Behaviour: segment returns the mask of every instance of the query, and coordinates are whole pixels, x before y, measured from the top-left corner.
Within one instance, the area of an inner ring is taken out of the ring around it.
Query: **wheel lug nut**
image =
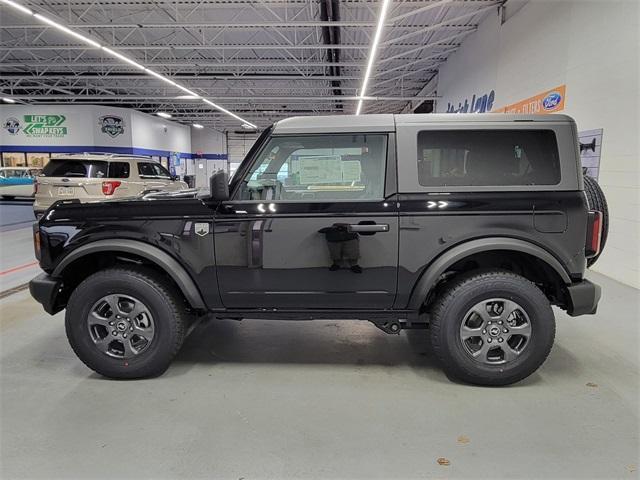
[[[501,336],[498,340],[499,343],[502,343],[503,342],[503,338]],[[126,338],[126,335],[125,336]]]
[[[486,330],[483,330],[482,333],[485,334],[487,333]]]
[[[498,324],[501,325],[504,323],[501,321],[499,321]]]
[[[113,320],[112,322],[111,320],[109,323],[110,326],[113,326],[114,324]]]
[[[508,333],[508,329],[506,328],[504,328],[503,331],[504,333]]]
[[[115,331],[112,331],[112,335],[115,336],[117,336],[117,331],[113,330]]]
[[[130,329],[130,331],[133,331],[134,330],[132,326]]]
[[[486,342],[491,343],[492,341],[492,339],[490,338],[486,340],[488,341]]]
[[[123,338],[127,338],[127,334],[125,334],[127,333],[123,334]]]

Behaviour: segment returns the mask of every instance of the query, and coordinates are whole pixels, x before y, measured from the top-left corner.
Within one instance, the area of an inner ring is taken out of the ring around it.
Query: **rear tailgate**
[[[108,162],[100,160],[62,159],[52,159],[45,167],[42,173],[38,178],[38,196],[59,200],[67,198],[102,198],[102,182],[108,176]]]

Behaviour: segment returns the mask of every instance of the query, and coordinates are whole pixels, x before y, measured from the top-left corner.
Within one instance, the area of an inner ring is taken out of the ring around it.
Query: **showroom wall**
[[[493,98],[490,110],[497,111],[506,106],[548,91],[562,91],[564,99],[552,109],[573,116],[580,131],[602,129],[599,181],[607,197],[611,214],[609,239],[605,250],[593,269],[640,289],[639,261],[636,250],[639,243],[640,221],[637,213],[640,206],[640,133],[639,62],[637,54],[640,8],[637,0],[599,2],[587,0],[517,2],[518,10],[509,12],[509,1],[504,24],[499,15],[491,14],[480,26],[477,32],[466,39],[461,47],[441,68],[438,81],[438,112],[455,111],[468,105],[471,112],[479,97]],[[542,103],[531,102],[534,108]]]
[[[87,105],[49,105],[45,106],[17,105],[0,105],[0,146],[3,151],[26,151],[39,150],[51,152],[98,151],[155,155],[167,155],[171,152],[177,152],[189,158],[193,153],[200,152],[206,156],[217,156],[226,158],[225,137],[223,133],[211,129],[193,130],[196,136],[195,141],[196,148],[192,148],[192,128],[159,117],[128,109]]]

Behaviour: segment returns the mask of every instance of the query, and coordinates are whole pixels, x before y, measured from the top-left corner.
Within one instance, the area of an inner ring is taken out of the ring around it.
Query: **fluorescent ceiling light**
[[[123,55],[116,51],[104,46],[93,40],[52,20],[45,16],[34,12],[28,8],[11,0],[0,0],[0,4],[4,4],[16,9],[28,15],[33,16],[40,21],[49,25],[75,38],[96,48],[100,48],[106,53],[171,85],[185,92],[188,96],[182,96],[177,98],[199,99],[201,97],[190,89],[178,84],[169,78],[146,67]],[[240,121],[243,128],[257,129],[258,127],[239,116],[224,108],[208,100],[203,98],[203,101],[217,110],[230,116]],[[165,118],[172,118],[169,114],[160,115],[161,111],[157,114]],[[3,98],[3,101],[10,103],[16,103],[10,99]],[[384,0],[386,4],[390,0]]]
[[[103,46],[102,48],[106,53],[119,59],[141,70],[145,70],[144,66],[115,51],[109,48]]]
[[[366,91],[373,68],[381,36],[391,0],[383,0],[374,37],[369,54],[368,62],[360,92],[360,97],[356,111],[356,115],[360,114],[363,105],[363,101],[365,97]]]
[[[172,115],[168,114],[170,113],[162,112],[156,112],[156,115],[160,117],[168,119],[172,118]]]
[[[195,98],[199,98],[200,96],[194,92],[178,84],[176,84],[176,87],[181,90],[185,92],[187,94]]]
[[[13,104],[17,102],[13,99],[5,97],[3,97],[2,100],[3,101],[7,103],[10,103]]]
[[[60,24],[42,15],[35,13],[34,17],[41,21],[78,39],[96,48],[101,48],[100,44]]]
[[[176,99],[187,100],[196,100],[200,98],[200,96],[194,95],[180,95],[175,97]]]
[[[243,124],[242,127],[245,128],[257,129],[257,126],[245,120],[237,115],[207,99],[203,99],[204,102],[216,109],[233,117],[244,123]]]
[[[177,84],[173,81],[166,77],[154,71],[147,68],[145,68],[145,72],[146,72],[155,77],[173,86],[177,86]]]
[[[199,129],[203,129],[204,127],[203,125],[196,123],[195,122],[192,126],[195,128]]]
[[[14,2],[10,0],[0,0],[3,3],[14,8],[23,12],[29,15],[33,15],[32,11],[26,7],[18,3]]]

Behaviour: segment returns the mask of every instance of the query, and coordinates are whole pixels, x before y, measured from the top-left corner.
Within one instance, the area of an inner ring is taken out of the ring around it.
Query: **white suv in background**
[[[57,200],[78,199],[83,202],[136,197],[146,191],[176,191],[188,189],[188,185],[174,177],[159,163],[147,157],[112,154],[76,154],[53,157],[36,180],[34,210],[37,215],[42,213]]]

